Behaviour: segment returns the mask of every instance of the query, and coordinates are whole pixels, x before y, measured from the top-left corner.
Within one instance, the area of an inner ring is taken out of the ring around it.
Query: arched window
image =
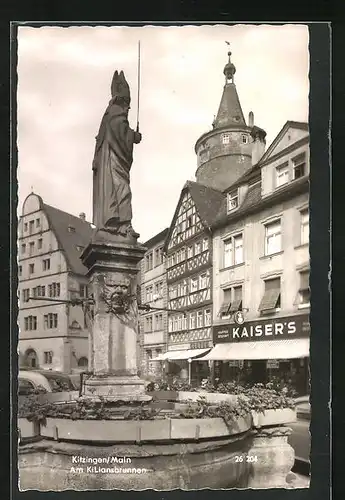
[[[82,357],[80,358],[79,358],[78,362],[78,366],[81,367],[87,367],[88,365],[88,361],[87,357]]]
[[[38,368],[39,364],[38,361],[38,357],[36,351],[32,349],[30,349],[26,351],[25,356],[25,365],[31,368]]]

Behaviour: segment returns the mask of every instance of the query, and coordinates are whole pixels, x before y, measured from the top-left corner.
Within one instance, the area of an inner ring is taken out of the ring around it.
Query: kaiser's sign
[[[222,325],[215,325],[213,328],[213,339],[214,343],[247,341],[268,340],[277,339],[295,338],[308,337],[310,332],[309,315],[299,315],[293,316],[248,322],[244,322],[243,325],[232,324]]]

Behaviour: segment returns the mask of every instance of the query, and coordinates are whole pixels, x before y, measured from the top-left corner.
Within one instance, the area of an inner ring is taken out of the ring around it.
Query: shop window
[[[299,273],[300,275],[300,284],[297,296],[297,300],[296,301],[299,309],[300,308],[306,308],[310,306],[310,297],[309,276],[309,271],[304,271]]]
[[[265,225],[265,255],[269,255],[280,252],[282,248],[281,229],[281,220],[279,219],[275,221]]]
[[[238,190],[235,190],[227,194],[227,201],[228,211],[231,211],[237,208],[238,206],[239,197],[238,194]]]
[[[276,187],[280,187],[288,183],[289,181],[289,166],[287,162],[282,165],[277,167],[276,167],[275,171],[276,177]]]
[[[265,288],[263,297],[259,306],[259,311],[263,314],[273,312],[280,308],[281,294],[281,287],[280,278],[275,278],[273,279],[265,280],[264,282]]]
[[[294,180],[302,177],[305,176],[306,172],[306,157],[305,153],[303,153],[292,159],[294,176]]]
[[[308,209],[300,212],[300,217],[301,217],[300,221],[301,225],[301,245],[310,243],[309,242],[309,211]]]

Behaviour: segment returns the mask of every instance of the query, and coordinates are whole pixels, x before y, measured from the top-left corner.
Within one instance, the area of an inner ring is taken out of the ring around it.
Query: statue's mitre
[[[113,77],[111,87],[111,92],[112,98],[117,97],[126,98],[130,101],[130,89],[123,72],[122,69],[119,74],[117,70],[116,70]]]

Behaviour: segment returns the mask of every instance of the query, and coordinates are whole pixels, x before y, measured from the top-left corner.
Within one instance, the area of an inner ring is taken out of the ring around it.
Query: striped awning
[[[200,359],[201,361],[216,360],[244,360],[291,359],[309,357],[309,338],[301,338],[297,339],[276,340],[251,342],[240,342],[220,343],[215,345],[211,351]]]
[[[194,349],[179,351],[167,351],[166,353],[162,354],[157,357],[152,359],[151,361],[178,360],[191,359],[199,357],[204,355],[210,351],[210,348],[206,349]]]

